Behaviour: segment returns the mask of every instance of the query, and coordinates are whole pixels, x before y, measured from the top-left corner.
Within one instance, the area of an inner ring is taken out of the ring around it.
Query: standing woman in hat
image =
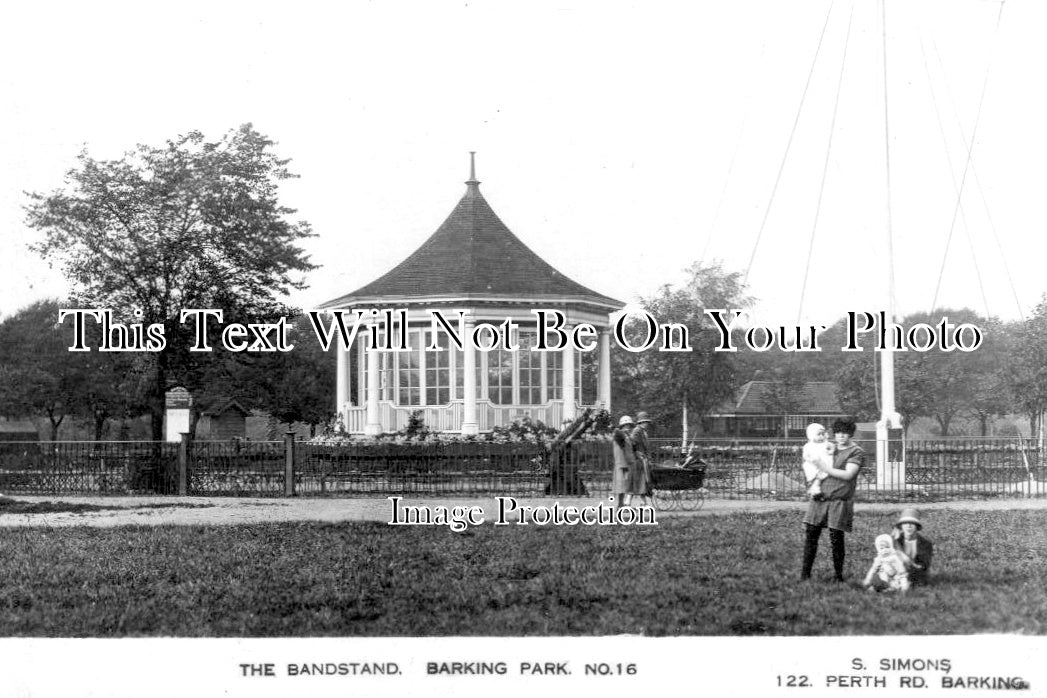
[[[650,503],[649,498],[653,497],[652,479],[650,471],[650,448],[648,436],[651,420],[646,412],[642,411],[637,414],[635,427],[630,435],[634,450],[636,463],[631,473],[629,494],[642,496],[646,505]]]
[[[817,552],[818,544],[822,529],[828,527],[829,531],[835,579],[838,583],[844,581],[845,543],[845,533],[852,531],[855,493],[858,475],[866,460],[866,454],[852,439],[856,429],[854,418],[843,418],[833,422],[832,429],[837,448],[831,465],[823,462],[817,463],[817,467],[828,475],[821,483],[823,499],[811,500],[804,518],[805,538],[801,579],[809,579]]]
[[[631,474],[636,467],[636,463],[633,446],[630,437],[630,433],[635,426],[631,416],[625,415],[619,419],[618,427],[614,432],[612,439],[614,459],[614,467],[612,483],[612,493],[615,499],[615,508],[620,508],[628,503],[626,499],[631,498],[629,485]]]
[[[909,508],[903,510],[893,530],[894,546],[899,552],[903,553],[911,585],[924,585],[928,583],[929,571],[933,555],[933,543],[921,534],[922,524],[919,519],[917,509]]]

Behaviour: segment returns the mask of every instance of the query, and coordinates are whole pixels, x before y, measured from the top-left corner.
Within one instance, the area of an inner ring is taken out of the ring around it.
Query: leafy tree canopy
[[[713,351],[720,338],[713,322],[703,311],[707,308],[745,308],[749,304],[740,273],[725,271],[719,261],[711,264],[694,264],[687,269],[688,281],[677,289],[666,285],[654,296],[640,300],[642,307],[660,323],[678,323],[686,326],[692,352],[661,352],[655,347],[634,354],[617,347],[612,352],[612,375],[617,382],[614,390],[616,411],[647,411],[664,427],[670,429],[681,420],[686,406],[689,423],[699,423],[700,418],[732,394],[735,388],[734,359],[732,354]],[[647,334],[647,324],[635,316],[625,326],[626,335],[631,346],[640,346]]]
[[[992,319],[982,318],[973,311],[964,309],[939,309],[931,313],[915,313],[904,318],[899,324],[906,329],[920,323],[936,327],[945,316],[953,326],[968,322],[982,329],[984,339],[982,346],[973,352],[943,351],[936,347],[922,352],[913,350],[894,352],[895,404],[907,427],[915,417],[929,417],[936,421],[942,435],[948,435],[958,416],[981,415],[983,429],[989,416],[1003,413],[1007,407],[1006,393],[1001,390],[1001,336],[999,323]],[[851,355],[844,364],[837,379],[843,406],[861,419],[876,421],[880,415],[880,353],[872,350],[876,340],[871,333],[861,337],[859,343],[864,352]]]
[[[95,160],[84,151],[67,177],[66,186],[51,193],[30,193],[26,224],[42,233],[42,240],[32,248],[65,271],[78,306],[110,308],[120,321],[164,324],[168,348],[151,355],[153,383],[150,399],[154,440],[162,437],[162,399],[172,377],[179,383],[194,384],[193,373],[207,358],[186,359],[187,328],[178,323],[182,308],[222,308],[228,320],[265,321],[288,312],[278,299],[304,286],[301,275],[314,268],[298,243],[312,234],[308,223],[289,219],[296,212],[278,203],[278,183],[295,176],[287,168],[288,161],[271,153],[272,142],[247,123],[212,143],[196,130],[157,147],[140,145],[117,160]]]
[[[46,417],[51,425],[51,440],[57,438],[58,429],[68,416],[82,417],[94,421],[96,439],[100,438],[106,420],[111,417],[130,417],[140,413],[139,392],[136,383],[140,376],[141,356],[124,353],[84,353],[68,351],[70,333],[58,323],[59,307],[65,305],[51,298],[31,304],[0,322],[0,412],[9,417]]]

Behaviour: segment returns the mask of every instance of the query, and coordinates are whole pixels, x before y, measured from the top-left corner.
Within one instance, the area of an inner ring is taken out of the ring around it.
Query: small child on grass
[[[888,534],[880,534],[875,540],[877,554],[863,582],[863,586],[870,591],[897,591],[903,593],[909,589],[909,581],[905,554],[895,550],[893,537]]]
[[[808,495],[813,499],[818,500],[822,499],[821,483],[828,475],[816,465],[819,461],[831,467],[833,463],[833,456],[835,452],[835,447],[833,443],[827,440],[825,427],[817,423],[813,423],[807,426],[806,432],[808,440],[803,449],[803,461],[802,466],[808,486]]]

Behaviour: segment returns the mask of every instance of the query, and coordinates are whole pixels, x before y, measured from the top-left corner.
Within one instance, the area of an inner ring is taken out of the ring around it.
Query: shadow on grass
[[[8,514],[13,515],[69,513],[74,514],[133,509],[191,508],[210,508],[211,504],[172,502],[168,503],[140,504],[132,506],[99,505],[80,503],[56,502],[27,502],[8,497],[0,496],[0,515]]]

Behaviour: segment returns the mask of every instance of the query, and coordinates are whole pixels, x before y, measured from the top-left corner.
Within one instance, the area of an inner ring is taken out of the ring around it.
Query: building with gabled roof
[[[745,383],[737,390],[732,398],[724,402],[703,419],[703,431],[709,436],[776,437],[803,433],[807,425],[813,422],[821,423],[828,429],[834,420],[847,415],[839,403],[836,383],[829,381],[814,381],[801,384],[789,398],[792,409],[786,414],[775,403],[775,381],[752,380]]]
[[[200,413],[200,417],[196,427],[196,438],[200,440],[225,440],[238,438],[242,439],[246,437],[246,421],[251,412],[234,398],[227,398],[217,402]]]
[[[325,310],[407,309],[409,351],[377,351],[365,349],[368,332],[359,332],[355,346],[339,353],[336,404],[347,432],[377,434],[402,429],[417,410],[430,429],[474,434],[527,417],[557,426],[575,417],[580,406],[610,406],[610,315],[623,307],[624,303],[594,291],[564,275],[526,246],[499,218],[479,191],[472,158],[466,192],[446,220],[418,249],[390,271],[362,287],[321,305]],[[535,313],[539,308],[564,313],[566,332],[582,321],[598,328],[598,348],[588,353],[574,350],[531,351],[537,342]],[[516,352],[498,348],[477,352],[467,340],[460,351],[443,330],[433,328],[432,310],[436,309],[455,325],[462,316],[467,337],[480,324],[500,325],[508,319],[520,326],[514,341],[520,348]],[[383,313],[364,319],[380,325]],[[441,351],[425,351],[434,341]]]

